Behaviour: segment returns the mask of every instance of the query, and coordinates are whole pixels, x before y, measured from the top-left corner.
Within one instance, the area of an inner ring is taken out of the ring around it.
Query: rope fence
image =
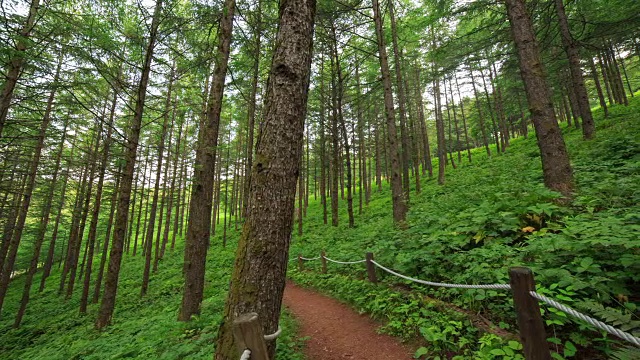
[[[348,265],[356,264],[366,262],[366,260],[348,261],[339,261],[331,259],[325,256],[324,259],[325,259],[331,262],[339,264]]]
[[[369,279],[372,283],[377,283],[376,267],[387,273],[406,280],[425,285],[437,287],[468,289],[485,289],[512,290],[525,355],[525,359],[551,359],[539,306],[539,301],[581,320],[597,328],[626,341],[640,348],[640,338],[591,317],[536,292],[535,287],[535,282],[532,271],[528,268],[516,267],[509,269],[510,284],[458,284],[427,281],[407,276],[390,269],[375,261],[372,253],[366,253],[365,259],[353,261],[339,261],[328,258],[323,251],[319,257],[313,258],[304,258],[300,255],[297,257],[300,271],[304,269],[303,261],[314,261],[320,259],[323,264],[323,273],[326,273],[326,261],[346,265],[365,263]]]
[[[542,301],[548,305],[566,313],[572,316],[582,320],[599,329],[607,332],[640,347],[640,338],[634,336],[624,331],[615,328],[603,322],[588,316],[545,296],[531,290],[530,295],[538,300]]]

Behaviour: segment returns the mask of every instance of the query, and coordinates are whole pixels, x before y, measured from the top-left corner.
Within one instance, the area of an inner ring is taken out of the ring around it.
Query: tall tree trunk
[[[631,97],[634,97],[634,93],[631,86],[624,61],[624,59],[621,54],[620,57],[620,65],[623,71],[623,74],[625,78],[625,81]],[[613,50],[617,51],[619,54],[619,50],[615,49]]]
[[[365,126],[362,111],[362,96],[360,84],[360,76],[359,71],[358,60],[356,57],[355,61],[356,65],[355,70],[356,94],[356,110],[358,134],[359,146],[359,153],[361,161],[360,169],[361,173],[360,178],[360,192],[362,193],[364,185],[364,201],[367,206],[369,202],[370,192],[367,180],[367,166],[366,162],[367,158],[364,130]],[[360,196],[359,203],[359,213],[362,213],[362,196]]]
[[[320,155],[320,166],[321,170],[320,185],[320,190],[321,202],[323,209],[323,222],[326,226],[328,222],[327,205],[327,194],[326,179],[328,171],[327,172],[326,150],[325,127],[325,100],[324,96],[325,92],[324,85],[324,57],[321,57],[320,72],[320,99],[319,112],[320,123],[319,127]]]
[[[315,4],[315,0],[290,0],[281,3],[279,24],[264,108],[264,122],[258,137],[256,152],[256,161],[253,170],[248,213],[238,245],[233,275],[217,343],[215,359],[231,359],[239,357],[234,344],[231,326],[235,316],[250,312],[258,312],[265,335],[277,331],[284,286],[293,216],[296,184],[302,151],[303,135],[310,71]],[[275,341],[267,344],[270,359],[275,357]]]
[[[479,118],[479,123],[485,149],[489,158],[491,157],[491,153],[485,127],[484,118],[476,85],[475,80],[472,69],[469,69],[470,74],[471,78],[471,82],[474,94],[476,107],[478,112]]]
[[[153,266],[153,271],[155,274],[158,270],[158,264],[164,252],[164,248],[166,247],[165,237],[163,236],[163,223],[167,228],[166,230],[168,234],[168,227],[170,222],[170,218],[164,219],[164,210],[167,200],[167,188],[166,183],[167,183],[171,149],[173,137],[173,130],[175,122],[175,104],[173,108],[173,113],[171,117],[171,121],[169,133],[169,139],[168,143],[163,176],[164,185],[162,188],[162,196],[160,210],[160,216],[158,224],[158,228],[156,238],[155,254]],[[167,115],[169,111],[169,107],[167,107]]]
[[[350,146],[345,121],[342,110],[343,89],[343,79],[337,45],[337,40],[335,28],[335,24],[331,24],[333,35],[333,51],[335,70],[337,77],[337,96],[336,100],[337,110],[337,116],[342,136],[346,166],[347,209],[348,211],[348,220],[349,228],[354,228],[353,198],[352,179],[353,174],[351,164]]]
[[[185,284],[180,312],[178,319],[182,321],[189,321],[192,315],[199,314],[203,295],[204,286],[205,264],[211,225],[210,220],[212,207],[214,170],[216,159],[216,151],[225,78],[228,64],[235,6],[235,0],[226,0],[219,27],[217,54],[207,112],[207,118],[202,137],[202,143],[198,144],[198,149],[195,160],[193,185],[189,213],[183,271],[185,278]]]
[[[380,66],[384,92],[384,99],[387,124],[387,133],[389,152],[389,158],[391,165],[391,183],[393,214],[393,218],[396,223],[405,221],[408,209],[402,190],[402,181],[400,171],[399,154],[397,144],[397,134],[395,122],[395,113],[390,73],[384,37],[382,20],[379,7],[378,0],[372,0],[375,24]]]
[[[469,139],[467,125],[466,117],[464,109],[464,102],[460,91],[460,87],[458,81],[457,76],[454,72],[454,77],[459,100],[463,125],[465,140],[465,144],[467,151],[467,156],[470,163],[471,163],[472,159],[471,154],[471,147],[469,143]]]
[[[27,180],[22,193],[14,230],[10,241],[6,260],[4,261],[0,277],[0,312],[2,308],[14,266],[26,221],[28,211],[31,203],[31,199],[36,183],[37,172],[40,161],[46,135],[48,129],[51,121],[51,115],[58,84],[57,85],[62,59],[60,60],[52,84],[52,89],[49,94],[46,107],[43,118],[41,122],[35,146],[27,176]],[[41,243],[39,247],[36,243],[36,249],[39,254]],[[30,269],[32,281],[34,270]],[[37,257],[35,260],[35,266],[37,269]],[[34,265],[33,257],[30,265]]]
[[[71,298],[75,286],[76,276],[78,269],[78,264],[79,256],[86,226],[86,221],[88,216],[95,175],[97,164],[97,157],[100,144],[101,133],[104,119],[104,114],[102,115],[95,131],[96,137],[94,148],[90,153],[89,163],[91,164],[88,180],[86,192],[84,195],[84,205],[82,205],[82,213],[79,228],[73,250],[69,267],[70,271],[69,276],[69,280],[65,297],[67,300]],[[79,272],[82,273],[82,268]]]
[[[255,119],[259,74],[259,68],[260,62],[262,21],[261,17],[262,7],[262,0],[258,0],[256,9],[254,13],[254,25],[252,37],[254,47],[253,52],[255,57],[253,61],[251,91],[248,103],[248,117],[247,128],[248,138],[246,148],[246,155],[245,172],[246,176],[245,183],[243,204],[243,217],[246,217],[246,210],[248,205],[249,193],[251,178],[251,169],[253,162],[254,140]]]
[[[433,178],[433,168],[431,156],[431,150],[430,143],[428,135],[428,129],[425,120],[423,99],[422,92],[423,86],[422,88],[420,77],[420,71],[418,67],[416,67],[415,76],[415,96],[417,101],[418,113],[418,120],[420,124],[423,147],[424,147],[424,158],[429,177],[429,178]]]
[[[115,221],[114,234],[110,253],[109,266],[105,283],[104,292],[95,325],[96,329],[102,329],[110,323],[114,309],[125,235],[126,231],[128,213],[138,145],[145,102],[146,94],[153,54],[161,18],[162,0],[157,0],[153,15],[150,32],[140,79],[138,87],[134,114],[126,143],[125,154],[125,162],[118,197],[117,213]]]
[[[591,73],[597,92],[600,106],[602,107],[604,113],[604,117],[607,118],[608,116],[608,108],[606,103],[597,71],[594,61],[592,56],[588,56],[588,60]]]
[[[32,0],[30,4],[29,13],[21,30],[15,46],[16,51],[12,52],[12,56],[5,72],[5,78],[0,91],[0,137],[1,139],[4,126],[12,99],[14,90],[25,63],[25,54],[28,47],[30,37],[36,21],[40,4],[40,0]]]
[[[25,279],[25,283],[20,307],[17,313],[13,327],[17,328],[19,327],[28,305],[33,278],[36,273],[41,249],[50,217],[51,209],[58,177],[62,154],[66,137],[67,127],[67,122],[65,121],[59,146],[56,157],[52,178],[49,185],[49,190],[41,213],[40,220],[36,236],[33,253],[29,268],[26,273]]]
[[[183,157],[183,153],[186,152],[186,138],[187,133],[189,128],[188,119],[183,121],[185,121],[183,134],[184,140],[180,141],[181,137],[179,136],[178,144],[176,148],[176,156],[174,166],[175,166],[174,173],[174,178],[177,176],[175,172],[180,171],[178,182],[176,205],[172,235],[171,246],[171,250],[173,250],[175,246],[176,237],[179,231],[179,226],[180,214],[182,207],[182,191],[183,173],[182,168],[178,169],[178,162],[180,157]],[[181,150],[180,143],[183,142],[182,146],[185,150]],[[184,163],[184,159],[180,159],[180,163]],[[179,130],[182,131],[182,125]]]
[[[176,145],[172,160],[173,160],[171,180],[167,206],[166,219],[163,235],[162,245],[159,259],[163,259],[168,241],[172,218],[172,213],[174,205],[175,190],[178,167],[178,162],[182,137],[182,124],[180,124],[178,128],[178,132]],[[177,230],[177,216],[173,225],[173,234],[175,234]],[[174,112],[175,110],[175,102],[174,104]]]
[[[93,210],[91,219],[87,244],[89,248],[87,258],[82,294],[80,304],[80,314],[86,313],[91,281],[91,276],[97,230],[97,226],[101,205],[104,180],[110,152],[112,137],[112,132],[117,102],[118,93],[118,89],[114,88],[114,92],[109,115],[109,119],[107,125],[107,132],[102,151],[102,157],[100,163],[100,169]],[[133,217],[133,212],[131,216]]]
[[[402,68],[401,55],[398,44],[398,39],[396,22],[394,10],[394,0],[388,0],[388,7],[392,36],[392,45],[394,58],[396,81],[398,97],[398,109],[400,122],[401,142],[402,181],[405,200],[408,204],[410,198],[409,159],[411,150],[407,134],[406,104],[407,104],[403,84]]]
[[[143,202],[145,198],[145,187],[147,179],[146,177],[148,162],[149,164],[149,147],[145,148],[144,165],[142,172],[142,185],[140,195],[140,199],[138,207],[138,211],[136,223],[136,228],[134,241],[133,256],[135,257],[137,253],[137,249],[139,236],[140,232],[140,227],[142,216],[142,208]],[[146,218],[146,211],[145,216]]]
[[[339,185],[340,171],[342,167],[342,163],[339,156],[340,151],[338,127],[338,116],[337,111],[338,107],[337,100],[337,92],[335,66],[335,60],[332,54],[331,57],[331,99],[332,103],[331,120],[332,159],[331,162],[331,210],[332,226],[337,227],[339,222],[338,213],[338,188],[343,189],[343,187]]]
[[[612,94],[613,92],[610,85],[609,76],[608,72],[604,64],[602,55],[599,51],[597,54],[599,64],[603,77],[603,81],[605,85],[605,88],[608,100],[610,105],[614,104],[614,100]]]
[[[443,83],[445,103],[445,107],[447,111],[448,134],[448,138],[447,145],[449,155],[449,159],[453,169],[456,169],[457,167],[452,154],[454,150],[452,144],[452,130],[451,111],[450,113],[451,105],[449,104],[449,100],[447,92],[446,80],[443,78]],[[455,113],[455,108],[454,111]]]
[[[580,65],[580,61],[578,45],[571,35],[567,17],[564,6],[563,0],[555,0],[555,6],[559,22],[560,33],[564,49],[567,55],[569,62],[569,67],[571,75],[572,85],[576,95],[578,108],[582,119],[582,129],[584,139],[592,139],[595,132],[595,127],[589,103],[589,100]]]
[[[69,230],[69,236],[67,242],[67,248],[65,254],[63,267],[58,290],[58,296],[63,293],[68,275],[72,265],[82,216],[82,206],[89,175],[89,169],[91,165],[90,159],[85,159],[83,168],[81,173],[80,180],[77,185],[76,191],[76,195],[72,212],[72,217],[71,226]],[[89,156],[93,147],[93,140],[97,139],[92,138],[89,149],[85,151],[88,157]]]
[[[460,133],[459,129],[458,122],[456,107],[451,79],[449,79],[449,93],[451,100],[453,116],[455,129],[456,141],[456,147],[458,158],[458,163],[461,163],[462,155],[461,157],[460,142]]]
[[[100,265],[96,280],[92,303],[94,304],[98,303],[101,289],[105,266],[107,259],[107,254],[109,247],[108,245],[111,238],[111,234],[113,226],[113,222],[117,201],[117,196],[120,188],[121,172],[121,168],[118,168],[115,178],[115,184],[110,201],[110,209],[105,236],[102,247],[102,251]],[[145,173],[146,171],[146,164],[145,166]]]
[[[614,77],[616,87],[618,90],[619,95],[621,99],[621,104],[628,105],[628,101],[622,80],[621,74],[619,70],[619,67],[615,51],[610,41],[607,50],[607,52],[610,58],[610,64],[612,69],[613,79]]]
[[[375,153],[376,183],[378,187],[378,192],[382,191],[382,174],[381,157],[382,155],[380,151],[379,138],[379,128],[378,130],[379,125],[376,125],[374,132],[375,144],[374,142],[375,149]]]
[[[162,171],[163,156],[164,144],[167,127],[167,118],[166,116],[161,130],[161,134],[158,146],[158,155],[156,168],[154,189],[146,232],[146,242],[144,247],[145,259],[145,264],[143,272],[141,291],[141,296],[147,295],[148,285],[151,268],[152,253],[153,247],[154,232],[156,221],[157,208],[160,191],[160,186]],[[158,241],[156,244],[156,252],[157,250]]]
[[[444,185],[445,181],[446,148],[445,140],[444,127],[444,123],[442,114],[441,109],[441,100],[439,80],[437,77],[434,81],[434,91],[435,115],[437,132],[438,154],[439,163],[438,178],[438,185]],[[434,73],[436,73],[435,68],[435,63],[434,66]]]
[[[43,273],[40,284],[39,291],[41,293],[44,289],[46,284],[46,280],[50,275],[54,260],[56,242],[58,237],[59,228],[62,215],[66,200],[66,194],[70,172],[71,164],[71,159],[73,159],[76,148],[76,142],[77,136],[74,136],[71,146],[71,151],[69,159],[67,161],[66,169],[63,178],[63,184],[58,205],[57,213],[46,259],[43,268]]]
[[[10,205],[10,210],[7,217],[3,231],[3,240],[2,245],[0,248],[0,279],[4,266],[11,244],[11,239],[12,239],[19,213],[19,210],[22,199],[21,193],[23,194],[27,182],[28,176],[26,173],[25,175],[21,176],[20,185],[14,195]]]
[[[487,103],[487,109],[491,119],[492,127],[492,131],[496,144],[496,151],[498,154],[501,152],[500,139],[498,133],[498,128],[495,117],[492,104],[490,99],[486,82],[484,73],[481,68],[480,72],[481,80],[482,78],[484,92]]]
[[[506,123],[506,118],[504,113],[504,109],[501,89],[496,79],[497,74],[497,70],[495,66],[495,62],[493,62],[489,68],[489,77],[494,99],[495,111],[498,117],[498,127],[500,131],[500,140],[501,146],[500,148],[501,152],[505,152],[507,147],[509,146],[509,131],[508,127]]]
[[[561,192],[564,196],[570,196],[573,186],[572,170],[569,162],[569,158],[564,141],[553,110],[552,101],[543,68],[539,49],[532,23],[524,0],[505,0],[513,38],[516,46],[521,74],[524,83],[533,123],[536,129],[536,135],[541,154],[544,183],[550,189]]]
[[[413,105],[410,100],[411,96],[409,95],[411,92],[408,84],[407,77],[405,77],[403,86],[406,91],[407,95],[408,123],[410,134],[409,138],[411,151],[411,156],[415,186],[415,190],[418,195],[421,191],[420,170],[420,147],[416,138],[418,131],[416,127],[415,117],[415,113],[413,110]]]

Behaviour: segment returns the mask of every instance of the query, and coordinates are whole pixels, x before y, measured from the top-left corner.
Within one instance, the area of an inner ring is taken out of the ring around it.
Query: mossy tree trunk
[[[551,96],[544,72],[541,57],[532,22],[524,0],[505,0],[506,6],[511,28],[511,32],[516,46],[520,69],[526,92],[533,123],[535,127],[537,140],[541,155],[544,183],[549,188],[560,192],[566,196],[570,196],[573,186],[572,172],[566,147],[554,113]]]
[[[406,214],[408,210],[405,198],[404,197],[402,184],[400,160],[397,143],[397,133],[395,121],[395,114],[391,79],[383,29],[383,25],[378,0],[372,0],[380,66],[384,92],[384,99],[387,128],[388,150],[388,158],[387,162],[390,163],[392,197],[393,217],[395,222],[404,222],[406,218]]]
[[[293,220],[297,179],[299,175],[312,53],[312,40],[315,12],[315,0],[289,0],[281,4],[279,25],[265,101],[263,125],[257,139],[255,162],[252,169],[252,179],[247,216],[238,245],[233,275],[217,343],[215,359],[233,359],[239,357],[234,344],[231,326],[236,316],[250,312],[258,313],[265,334],[274,333],[278,328]],[[269,358],[274,358],[275,342],[269,342]]]
[[[183,271],[185,278],[185,284],[179,316],[179,321],[189,321],[192,315],[199,314],[203,295],[206,256],[210,238],[214,177],[215,173],[216,153],[225,80],[228,64],[232,34],[235,0],[225,0],[221,16],[213,77],[207,108],[206,118],[202,127],[196,155],[186,237]]]

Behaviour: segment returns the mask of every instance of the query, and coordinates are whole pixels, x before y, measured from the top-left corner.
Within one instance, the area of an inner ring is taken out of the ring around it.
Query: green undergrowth
[[[302,236],[294,236],[292,254],[300,253],[307,257],[316,256],[325,248],[329,257],[339,260],[363,260],[365,252],[371,251],[380,263],[404,274],[432,281],[459,283],[508,283],[508,267],[527,266],[534,270],[539,292],[631,333],[640,334],[640,318],[637,308],[640,303],[640,149],[640,101],[635,97],[630,99],[630,106],[612,106],[609,118],[604,119],[600,109],[594,111],[597,127],[596,140],[584,141],[580,130],[562,125],[575,177],[575,196],[569,204],[558,200],[560,195],[543,187],[539,153],[533,133],[528,139],[515,138],[505,153],[497,154],[494,147],[489,159],[483,149],[473,149],[473,163],[468,163],[465,157],[455,170],[447,166],[446,184],[439,187],[434,179],[422,179],[422,193],[411,192],[410,210],[403,230],[394,226],[391,215],[391,196],[386,183],[381,192],[374,187],[370,203],[358,214],[358,194],[354,194],[355,228],[347,228],[346,202],[340,201],[340,227],[324,226],[319,198],[310,202]],[[638,358],[639,354],[625,344],[555,310],[542,306],[550,346],[556,358]],[[420,294],[427,295],[480,314],[507,331],[517,332],[510,292],[498,290],[464,290],[423,287],[381,274],[387,284],[402,284]],[[331,275],[295,274],[294,278],[353,303],[371,313],[377,312],[359,302],[357,293],[350,291],[350,278],[362,276],[362,270],[352,266],[330,266]],[[492,340],[488,346],[482,335],[470,334],[456,341],[475,342],[469,349],[490,349],[484,358],[509,359],[516,358],[502,349],[504,341]],[[451,350],[443,350],[427,341],[425,358],[446,357]],[[442,331],[444,322],[438,321],[433,323]],[[416,307],[412,316],[419,316],[421,309]]]
[[[469,358],[480,359],[492,359],[492,353],[510,354],[515,359],[524,359],[519,353],[522,347],[517,341],[502,338],[491,333],[484,333],[475,327],[470,319],[463,314],[452,309],[441,302],[430,299],[417,292],[410,292],[383,286],[378,286],[366,281],[352,276],[337,274],[319,274],[306,271],[301,272],[294,268],[289,271],[289,276],[298,284],[317,289],[353,306],[359,312],[368,314],[384,323],[380,328],[380,332],[386,333],[414,343],[416,338],[422,337],[421,345],[416,345],[415,358],[431,355],[434,359],[452,358],[458,360]]]
[[[160,264],[158,273],[151,275],[148,294],[143,298],[139,297],[144,264],[143,257],[124,256],[122,265],[113,324],[102,331],[95,330],[93,326],[99,306],[90,304],[87,315],[82,316],[78,313],[81,288],[76,289],[74,296],[68,301],[56,294],[61,274],[56,270],[47,281],[47,287],[42,294],[33,289],[30,303],[22,325],[19,329],[12,329],[13,319],[19,305],[23,284],[23,277],[18,277],[11,285],[0,320],[0,359],[45,359],[49,360],[92,359],[212,359],[219,324],[222,319],[224,302],[228,289],[238,233],[231,230],[229,245],[222,249],[220,237],[214,238],[208,253],[205,292],[201,315],[187,323],[177,321],[183,286],[182,267],[184,242],[179,242],[174,251],[167,250],[167,254]],[[283,332],[278,341],[278,359],[302,360],[300,352],[302,342],[296,335],[296,324],[289,314],[284,312],[281,323]],[[39,283],[39,273],[35,280]]]

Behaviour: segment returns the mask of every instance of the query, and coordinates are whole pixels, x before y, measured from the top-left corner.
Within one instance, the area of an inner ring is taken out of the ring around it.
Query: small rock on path
[[[376,333],[379,325],[366,315],[360,315],[352,309],[336,300],[320,294],[314,291],[302,288],[288,281],[286,285],[283,302],[300,324],[299,335],[305,337],[311,337],[306,343],[304,352],[308,360],[397,360],[412,359],[413,352],[407,347],[391,336]]]

